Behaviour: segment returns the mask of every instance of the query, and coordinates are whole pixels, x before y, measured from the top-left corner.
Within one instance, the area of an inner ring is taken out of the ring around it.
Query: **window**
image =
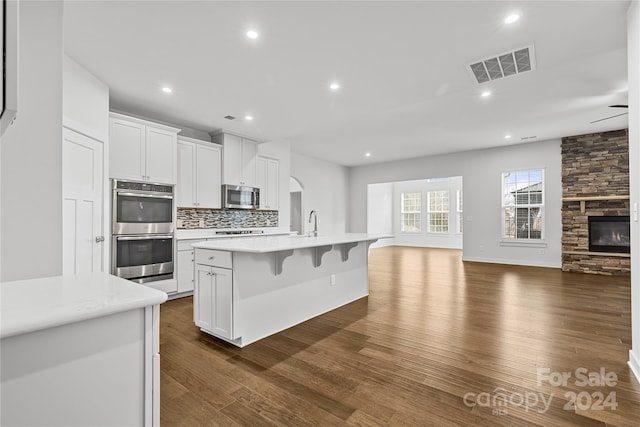
[[[457,233],[463,233],[463,207],[462,190],[460,189],[461,190],[457,190],[457,201],[456,205],[457,217]]]
[[[431,191],[427,192],[427,210],[428,232],[433,233],[448,233],[449,229],[449,190],[442,190],[440,191]]]
[[[543,235],[544,187],[544,169],[504,172],[502,178],[503,195],[502,199],[503,225],[503,239],[542,239]]]
[[[421,192],[404,192],[400,195],[402,199],[401,204],[402,226],[402,232],[421,232],[421,207],[422,203]]]

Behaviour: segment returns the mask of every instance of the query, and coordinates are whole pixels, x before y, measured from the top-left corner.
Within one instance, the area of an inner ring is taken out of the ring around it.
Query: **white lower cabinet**
[[[233,297],[232,270],[227,268],[222,268],[201,264],[196,264],[195,271],[194,310],[194,318],[195,324],[204,330],[226,339],[233,339],[232,314],[233,316]]]
[[[176,264],[175,276],[177,283],[177,293],[193,292],[195,281],[195,261],[193,244],[205,241],[207,239],[189,239],[187,240],[178,240],[175,254]]]
[[[176,275],[177,279],[177,292],[179,293],[193,291],[194,289],[194,249],[188,250],[177,250],[177,273]]]
[[[91,295],[92,290],[82,291],[78,289],[79,295],[87,296],[86,308],[79,305],[73,310],[63,304],[74,299],[58,296],[60,305],[50,304],[54,313],[68,313],[78,317],[78,321],[5,338],[1,342],[2,353],[1,408],[0,425],[7,426],[160,426],[160,399],[159,304],[107,315],[96,313],[94,318],[81,318],[92,316],[103,307]],[[119,299],[123,294],[115,293],[104,297],[104,303],[112,306],[138,303],[137,299]],[[114,292],[107,284],[108,279],[103,279],[105,292]],[[82,283],[92,289],[98,287],[98,283]],[[46,308],[38,315],[47,316]],[[31,298],[20,297],[19,301],[27,301]]]

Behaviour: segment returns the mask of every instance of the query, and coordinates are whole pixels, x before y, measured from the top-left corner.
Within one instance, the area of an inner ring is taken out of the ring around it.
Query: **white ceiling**
[[[264,141],[289,139],[293,151],[349,166],[427,155],[520,143],[532,135],[541,140],[628,127],[627,115],[591,124],[595,120],[624,112],[607,106],[627,103],[626,17],[629,1],[517,1],[418,1],[230,2],[208,1],[66,1],[64,19],[65,52],[109,85],[112,108],[209,132],[220,128]],[[478,85],[465,66],[471,62],[529,44],[535,47],[536,70]],[[222,117],[229,114],[242,118],[248,113],[254,116],[253,122],[228,121]],[[503,19],[515,10],[523,17],[513,25],[505,25]],[[244,35],[250,27],[261,33],[258,40],[250,40]],[[332,80],[341,83],[341,89],[333,94],[327,87]],[[171,95],[160,92],[163,85],[173,87]],[[481,91],[491,90],[491,97],[480,98]]]

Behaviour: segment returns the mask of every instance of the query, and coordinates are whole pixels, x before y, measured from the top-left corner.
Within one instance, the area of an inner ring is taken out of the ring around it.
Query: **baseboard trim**
[[[628,364],[637,381],[640,382],[640,362],[631,349],[629,352],[629,359]]]
[[[517,265],[524,266],[528,266],[550,268],[555,268],[560,269],[562,266],[561,262],[532,261],[526,260],[500,259],[487,258],[477,257],[469,257],[463,256],[462,261],[478,262],[496,264]]]

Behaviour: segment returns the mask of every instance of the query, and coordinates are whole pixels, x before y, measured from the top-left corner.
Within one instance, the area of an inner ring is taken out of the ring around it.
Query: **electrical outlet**
[[[205,224],[204,219],[200,219],[199,222],[199,226],[200,228],[204,228],[205,226]]]
[[[544,255],[545,253],[545,249],[539,249],[539,251],[538,251],[540,255]]]
[[[330,284],[331,286],[335,286],[336,284],[336,278],[335,274],[331,274],[330,277]]]

